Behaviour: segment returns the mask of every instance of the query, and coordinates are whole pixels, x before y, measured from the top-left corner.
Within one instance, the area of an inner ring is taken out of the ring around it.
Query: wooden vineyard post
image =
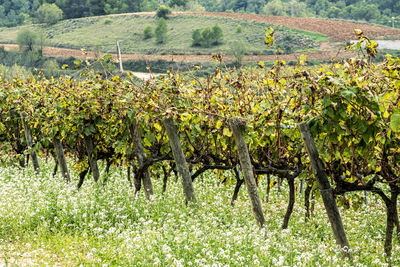
[[[99,179],[100,175],[97,163],[97,158],[94,149],[94,145],[93,141],[92,136],[88,135],[90,136],[85,136],[84,139],[86,149],[88,156],[89,165],[95,182],[97,182]]]
[[[64,152],[62,144],[59,138],[55,137],[53,139],[53,143],[55,150],[57,161],[61,171],[63,177],[65,181],[65,182],[69,183],[71,181],[68,169]]]
[[[246,127],[242,120],[237,117],[232,117],[229,122],[231,129],[233,132],[233,134],[237,148],[240,163],[243,173],[244,178],[248,192],[251,202],[252,210],[255,218],[257,222],[260,227],[264,227],[265,221],[260,200],[256,183],[251,162],[246,143],[242,134],[242,130]]]
[[[324,204],[327,214],[329,218],[334,235],[337,243],[341,248],[343,253],[345,257],[351,258],[349,251],[350,247],[345,233],[340,214],[334,197],[333,192],[326,174],[313,138],[308,125],[305,121],[297,125],[300,132],[304,143],[312,166],[313,172],[316,178],[317,182]]]
[[[190,172],[181,146],[178,133],[177,128],[172,117],[168,117],[163,119],[163,123],[167,133],[170,145],[176,165],[178,171],[182,178],[182,183],[186,201],[188,203],[196,203],[196,200]]]
[[[33,149],[33,140],[31,130],[29,125],[25,120],[27,115],[23,112],[22,114],[21,112],[21,118],[24,130],[25,137],[27,144],[28,148],[30,151],[30,153],[31,157],[35,172],[38,173],[40,172],[40,168],[36,151],[34,150]]]
[[[119,42],[118,41],[116,42],[117,46],[117,50],[119,65],[120,72],[123,73],[123,67],[121,54]]]
[[[130,124],[129,128],[133,142],[134,142],[134,149],[135,153],[138,163],[139,169],[142,169],[144,165],[145,161],[145,155],[139,130],[136,119],[135,118],[131,124]],[[152,195],[153,195],[153,188],[148,168],[146,168],[140,175],[139,180],[139,184],[142,179],[145,192],[145,195],[148,200],[150,200]],[[137,177],[134,178],[137,179]]]

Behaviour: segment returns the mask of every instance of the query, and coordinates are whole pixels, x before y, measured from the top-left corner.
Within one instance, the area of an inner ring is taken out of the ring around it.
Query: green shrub
[[[217,45],[222,43],[223,39],[223,33],[221,27],[217,24],[211,28],[207,27],[201,30],[202,29],[197,29],[192,32],[192,46],[196,46],[209,47],[213,45]]]
[[[192,46],[201,46],[202,44],[202,39],[201,30],[199,29],[197,29],[192,32]]]
[[[202,46],[206,47],[210,47],[213,42],[213,33],[210,27],[207,27],[203,29],[201,33],[202,39]]]
[[[144,28],[143,33],[144,39],[149,39],[153,37],[153,30],[151,26],[149,25],[148,25]]]
[[[61,69],[57,61],[53,59],[54,60],[47,60],[43,65],[43,70],[44,74],[48,77],[56,77],[60,76],[61,72]]]
[[[171,11],[169,7],[164,5],[160,5],[162,6],[159,6],[158,10],[157,10],[156,15],[159,19],[160,18],[168,19],[168,15],[171,14]]]
[[[155,32],[156,42],[162,44],[160,43],[165,43],[167,40],[167,24],[164,18],[160,18],[158,22],[157,29],[156,27]]]
[[[221,28],[217,23],[212,29],[212,44],[215,45],[221,44],[223,40],[223,33]]]
[[[236,29],[236,33],[241,33],[242,32],[242,28],[241,25],[238,25]]]
[[[235,64],[240,67],[242,64],[242,62],[246,52],[247,52],[247,48],[244,42],[242,41],[237,41],[237,40],[232,43],[231,44],[231,53],[233,56],[235,60]]]
[[[114,23],[113,22],[113,20],[109,18],[107,18],[104,20],[104,24],[107,25]]]
[[[60,20],[61,20],[63,16],[63,12],[62,11],[56,4],[51,4],[45,3],[40,6],[36,12],[36,17],[39,23],[43,23],[51,25],[56,23]]]

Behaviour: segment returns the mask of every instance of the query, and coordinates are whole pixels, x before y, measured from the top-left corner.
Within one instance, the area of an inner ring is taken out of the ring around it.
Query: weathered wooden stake
[[[146,159],[144,149],[142,143],[141,137],[137,123],[136,119],[135,118],[132,123],[130,125],[130,130],[132,139],[134,143],[134,148],[135,154],[138,162],[138,166],[141,170],[142,169],[144,165]],[[142,179],[145,192],[145,195],[148,200],[150,200],[154,193],[153,192],[153,188],[148,168],[147,167],[140,176],[139,184]]]
[[[38,173],[40,172],[40,168],[38,159],[36,151],[33,148],[33,140],[31,130],[29,125],[26,121],[26,116],[27,116],[25,112],[22,112],[21,115],[21,119],[23,124],[25,137],[27,144],[28,148],[30,151],[30,153],[35,172]]]
[[[303,122],[298,125],[298,128],[300,132],[307,151],[318,186],[326,209],[337,244],[341,247],[343,255],[349,258],[351,258],[349,251],[350,247],[345,233],[340,214],[328,178],[325,172],[324,167],[321,161],[313,138],[311,134],[310,129],[307,123]]]
[[[253,214],[257,222],[260,227],[264,227],[265,221],[259,196],[251,162],[247,146],[243,137],[242,132],[245,128],[245,125],[242,120],[237,117],[232,117],[229,122],[235,141],[244,178],[248,192],[251,202]]]
[[[69,183],[71,181],[68,169],[64,152],[62,144],[59,138],[55,137],[53,139],[53,143],[55,150],[57,160],[59,167],[60,165],[60,170],[65,181],[65,182]]]
[[[88,157],[89,164],[93,177],[96,183],[99,180],[100,176],[100,175],[97,162],[97,157],[94,149],[94,145],[93,141],[92,136],[89,135],[84,137],[84,140]]]
[[[196,203],[196,200],[190,172],[180,142],[177,128],[172,117],[168,117],[163,119],[163,123],[167,133],[170,145],[176,165],[178,171],[182,178],[182,183],[186,201],[188,203]]]
[[[119,64],[120,72],[123,73],[124,69],[123,71],[123,67],[121,53],[120,48],[119,41],[116,42],[117,46],[117,51]]]

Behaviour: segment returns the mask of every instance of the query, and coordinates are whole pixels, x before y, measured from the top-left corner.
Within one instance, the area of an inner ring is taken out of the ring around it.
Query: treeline
[[[163,3],[171,7],[183,10],[222,12],[236,12],[291,16],[313,16],[331,18],[336,18],[371,22],[389,26],[400,27],[400,1],[394,0],[386,0],[382,1],[372,0],[259,0],[235,0],[231,1],[221,0],[214,1],[206,0],[168,0]],[[44,4],[54,4],[62,10],[64,19],[129,12],[154,11],[159,7],[159,1],[153,0],[0,0],[0,26],[15,26],[28,22],[37,21],[38,15],[38,9]]]
[[[400,25],[400,2],[396,0],[386,0],[382,1],[372,0],[287,0],[242,0],[226,1],[220,0],[216,1],[204,0],[199,0],[199,2],[207,11],[230,12],[240,12],[264,14],[277,15],[300,16],[314,16],[330,18],[339,18],[372,22],[392,26],[392,16],[397,20],[397,26]]]
[[[152,0],[0,0],[0,26],[14,26],[22,24],[25,22],[31,22],[36,20],[38,9],[44,4],[54,4],[62,10],[63,16],[66,19],[119,13],[130,12],[149,11],[157,9],[158,5],[158,1]]]

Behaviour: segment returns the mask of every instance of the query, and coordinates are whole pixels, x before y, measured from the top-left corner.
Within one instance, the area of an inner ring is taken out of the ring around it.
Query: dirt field
[[[250,14],[222,13],[200,12],[177,12],[173,15],[196,15],[213,16],[234,18],[257,21],[275,25],[279,25],[325,34],[330,38],[330,42],[324,42],[320,44],[319,51],[303,53],[302,54],[306,55],[308,60],[328,60],[334,58],[339,59],[348,57],[352,54],[344,53],[343,48],[339,48],[333,44],[342,43],[355,39],[354,28],[362,29],[366,35],[374,39],[385,38],[400,39],[400,30],[386,27],[375,26],[364,24],[360,24],[344,21],[315,18],[300,18],[264,15]],[[123,60],[155,60],[160,59],[179,62],[203,62],[210,61],[212,55],[152,55],[130,54],[121,55]],[[99,57],[103,54],[97,54],[93,52],[62,48],[49,47],[45,47],[43,51],[44,55],[55,57],[73,57],[82,59]],[[301,54],[290,54],[288,55],[276,55],[245,56],[244,61],[273,61],[279,59],[288,61],[297,59]],[[138,15],[153,15],[155,12],[144,12],[142,13],[133,13],[110,15],[111,16]],[[7,49],[18,49],[17,45],[11,44],[0,44]],[[225,56],[223,60],[230,61],[230,57]]]
[[[286,61],[297,60],[300,55],[306,55],[308,60],[329,60],[333,58],[340,59],[349,57],[351,54],[343,52],[343,49],[336,48],[326,43],[322,43],[320,47],[320,51],[304,53],[299,53],[284,55],[271,55],[247,56],[243,59],[246,61],[267,61],[284,60]],[[146,60],[151,61],[160,59],[169,61],[182,62],[206,62],[211,61],[212,55],[152,55],[130,54],[122,54],[122,60]],[[98,58],[104,55],[88,51],[76,50],[72,49],[49,47],[44,47],[43,52],[44,56],[59,57],[73,57],[81,59]],[[0,44],[2,46],[7,50],[18,49],[18,46],[14,44]],[[233,59],[228,56],[223,56],[224,61],[229,61]],[[117,55],[111,54],[115,57]]]
[[[354,29],[359,29],[363,30],[365,34],[371,38],[400,38],[400,30],[387,27],[355,23],[338,20],[331,20],[319,18],[303,18],[280,16],[275,16],[255,14],[220,13],[200,12],[183,12],[183,14],[190,14],[214,16],[235,18],[255,21],[284,26],[324,34],[330,37],[330,41],[339,42],[349,41],[355,39]]]

